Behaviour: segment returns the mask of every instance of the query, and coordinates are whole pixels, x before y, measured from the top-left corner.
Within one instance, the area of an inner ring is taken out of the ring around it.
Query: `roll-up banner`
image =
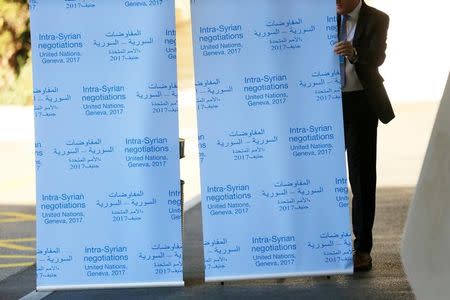
[[[97,0],[49,1],[31,0],[30,6],[31,13],[36,137],[37,207],[37,290],[162,286],[183,284],[182,268],[181,226],[177,100],[174,0],[133,1],[113,0]]]
[[[205,269],[207,282],[245,279],[352,273],[352,250],[346,178],[339,64],[339,58],[332,52],[337,39],[337,24],[334,0],[196,0],[192,2],[193,33],[201,166]]]

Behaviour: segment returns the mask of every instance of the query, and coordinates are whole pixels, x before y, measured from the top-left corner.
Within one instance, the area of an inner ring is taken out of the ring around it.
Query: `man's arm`
[[[361,47],[359,46],[355,47],[357,54],[357,56],[354,62],[356,64],[377,67],[381,66],[384,62],[386,55],[385,51],[387,46],[386,42],[387,38],[387,33],[389,25],[389,17],[384,14],[378,16],[376,24],[373,24],[374,28],[369,38],[370,42],[368,47]]]
[[[334,52],[338,55],[343,55],[353,64],[377,67],[383,64],[386,56],[385,51],[387,46],[386,42],[389,23],[389,17],[385,14],[380,14],[377,19],[377,23],[373,25],[373,29],[370,34],[368,47],[356,46],[358,47],[353,47],[352,43],[345,41],[338,42],[335,46]]]

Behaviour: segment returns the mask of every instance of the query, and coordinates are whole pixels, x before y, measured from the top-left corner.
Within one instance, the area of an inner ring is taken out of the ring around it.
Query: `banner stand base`
[[[177,282],[163,282],[141,283],[114,284],[103,284],[81,285],[72,285],[50,286],[38,286],[35,291],[42,292],[48,292],[70,290],[83,290],[106,289],[120,289],[139,288],[143,288],[166,287],[184,287],[184,281]]]
[[[353,275],[353,269],[350,270],[343,271],[341,270],[335,270],[315,272],[290,273],[267,274],[255,275],[256,274],[248,275],[231,276],[223,277],[209,277],[205,278],[205,283],[219,282],[222,286],[225,282],[232,281],[250,280],[267,279],[278,279],[282,278],[305,277],[311,277],[326,276],[328,277],[336,275]]]

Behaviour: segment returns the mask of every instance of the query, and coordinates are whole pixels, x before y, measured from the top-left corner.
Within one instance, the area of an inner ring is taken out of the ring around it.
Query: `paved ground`
[[[20,271],[21,270],[34,264],[35,258],[35,234],[34,230],[35,212],[34,206],[8,206],[0,205],[0,282],[6,278]]]
[[[56,292],[46,296],[44,300],[63,299],[106,299],[110,300],[121,299],[244,299],[252,298],[275,299],[414,299],[402,269],[399,253],[400,239],[407,212],[408,204],[413,192],[413,188],[384,188],[378,191],[378,208],[375,229],[374,268],[371,272],[350,276],[314,277],[234,282],[228,282],[223,285],[217,284],[206,284],[202,283],[203,273],[203,260],[200,209],[198,205],[186,213],[184,241],[185,253],[185,288],[166,288],[78,291]],[[18,299],[34,290],[34,267],[31,267],[0,282],[0,300]],[[25,236],[33,231],[34,223],[29,221],[23,230]]]

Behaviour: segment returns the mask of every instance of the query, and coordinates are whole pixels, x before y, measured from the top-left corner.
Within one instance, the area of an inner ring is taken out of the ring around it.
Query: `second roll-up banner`
[[[345,164],[339,65],[339,59],[332,51],[337,40],[335,0],[194,0],[192,4],[192,15],[201,166],[204,243],[206,281],[213,281],[346,273],[352,273],[352,250]]]

